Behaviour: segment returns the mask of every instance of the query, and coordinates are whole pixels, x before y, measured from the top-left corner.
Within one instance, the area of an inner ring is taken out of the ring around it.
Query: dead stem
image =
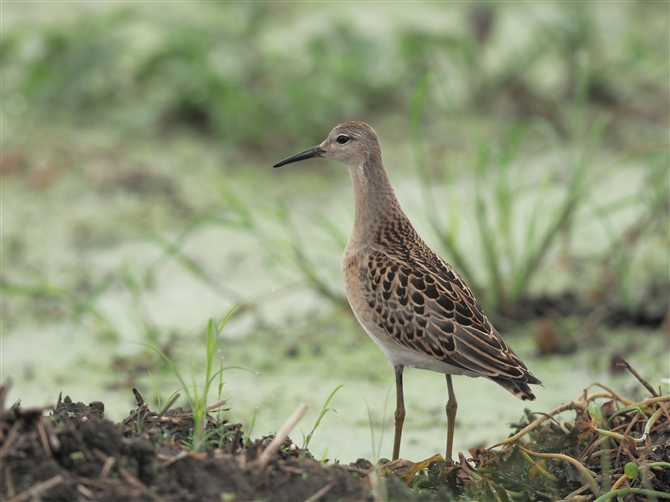
[[[533,430],[542,423],[548,419],[566,410],[575,409],[585,410],[586,406],[583,402],[574,401],[566,403],[545,414],[544,414],[517,433],[504,440],[499,442],[488,448],[488,450],[495,448],[502,445],[508,444],[517,440],[529,432]]]
[[[265,450],[261,454],[255,462],[261,471],[264,470],[268,463],[287,437],[290,432],[304,415],[308,408],[306,404],[301,403],[278,432]]]
[[[95,494],[90,490],[87,488],[82,484],[77,484],[76,486],[76,490],[83,495],[86,499],[91,500],[95,499]]]
[[[65,480],[64,476],[59,474],[45,481],[35,484],[34,486],[10,499],[8,502],[23,502],[32,499],[41,500],[41,494],[50,489],[60,484]]]
[[[119,467],[119,475],[131,486],[139,490],[153,500],[160,501],[162,499],[154,493],[141,481],[131,473],[124,467]]]
[[[50,447],[45,428],[40,416],[40,420],[37,421],[36,425],[41,442],[44,450],[47,456],[52,456],[52,451]]]
[[[609,392],[613,398],[623,403],[627,406],[631,403],[631,401],[627,399],[621,397],[609,387],[601,383],[597,382],[595,382],[588,386],[587,390],[591,388],[592,387],[599,387]]]
[[[620,486],[623,482],[627,480],[629,478],[624,474],[623,473],[620,477],[614,484],[610,490],[610,492],[613,492],[620,488]]]
[[[608,393],[594,393],[586,396],[583,402],[588,403],[595,399],[601,398],[614,399],[618,399],[627,406],[630,406],[631,401],[623,398],[618,398],[618,396]]]
[[[412,482],[416,473],[423,469],[427,468],[431,463],[437,461],[444,460],[441,454],[437,454],[427,459],[419,462],[414,463],[407,471],[404,477],[405,484],[409,486]]]
[[[180,395],[181,394],[177,393],[172,396],[159,413],[157,418],[159,419],[166,413],[167,413],[172,406],[177,400],[180,396]]]
[[[318,491],[311,496],[307,498],[304,502],[315,502],[317,501],[323,496],[330,491],[335,484],[335,481],[332,481],[326,485]]]
[[[568,403],[564,403],[548,413],[544,414],[517,433],[504,440],[499,442],[488,448],[489,450],[493,448],[514,442],[529,432],[533,430],[542,423],[548,419],[564,411],[572,409],[578,409],[582,411],[586,410],[588,403],[597,398],[617,399],[624,403],[629,403],[626,408],[634,408],[642,406],[649,406],[653,404],[670,401],[670,395],[660,396],[649,398],[637,403],[632,403],[629,401],[612,394],[600,393],[595,393],[587,396],[584,400],[578,401],[576,400]]]
[[[634,425],[639,419],[642,415],[639,410],[638,410],[634,416],[628,424],[624,432],[624,436],[628,436]],[[615,459],[615,465],[619,466],[620,462],[620,457],[623,450],[624,442],[625,441],[621,441],[617,449],[617,453]]]
[[[215,403],[208,406],[207,405],[206,411],[213,411],[227,403],[227,402],[230,398],[229,397]]]
[[[639,382],[651,393],[653,397],[658,397],[659,395],[651,385],[634,369],[626,359],[622,357],[622,361],[616,364],[619,366],[622,366],[638,379]]]
[[[630,407],[650,406],[654,404],[666,402],[670,402],[670,394],[666,395],[650,398],[649,398],[639,402],[631,404]]]
[[[145,402],[139,391],[135,388],[131,388],[134,395],[136,402],[136,404],[138,408],[142,407],[145,403]]]

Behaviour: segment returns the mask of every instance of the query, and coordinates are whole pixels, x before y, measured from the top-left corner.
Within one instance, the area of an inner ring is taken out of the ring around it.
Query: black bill
[[[292,163],[303,160],[316,157],[321,157],[326,152],[319,145],[294,155],[290,157],[280,161],[274,164],[273,167],[276,168]]]

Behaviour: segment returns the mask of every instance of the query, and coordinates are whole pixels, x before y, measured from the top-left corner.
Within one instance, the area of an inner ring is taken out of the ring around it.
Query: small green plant
[[[144,331],[144,336],[148,343],[156,344],[158,342],[159,330],[151,313],[144,300],[142,284],[136,277],[128,264],[124,264],[118,272],[119,279],[130,294],[132,298],[132,305],[134,306],[137,316],[140,320]]]
[[[381,450],[386,422],[385,418],[386,416],[388,400],[393,386],[391,385],[388,389],[385,398],[382,413],[382,421],[379,441],[375,446],[374,429],[372,415],[369,405],[366,400],[366,403],[371,438],[372,456],[372,462],[376,463],[379,458]]]
[[[192,450],[197,451],[210,439],[211,435],[206,430],[208,397],[210,389],[216,378],[226,369],[234,368],[224,368],[222,363],[218,371],[214,371],[214,359],[216,352],[220,333],[230,318],[241,304],[237,304],[229,311],[218,326],[213,319],[209,320],[206,333],[206,345],[205,378],[201,392],[194,380],[192,385],[188,385],[173,361],[158,348],[147,344],[143,344],[161,356],[180,382],[185,393],[193,414],[194,426],[192,440],[188,445]],[[219,384],[219,395],[223,386],[221,378]]]
[[[646,178],[638,191],[606,204],[590,208],[593,215],[607,235],[609,247],[603,255],[598,257],[603,272],[602,289],[608,289],[607,297],[615,296],[623,306],[632,311],[641,309],[644,303],[649,301],[644,289],[654,275],[653,268],[654,262],[660,262],[667,266],[667,248],[670,241],[670,227],[668,220],[670,204],[670,191],[668,191],[668,155],[651,155]],[[632,208],[638,212],[636,218],[623,229],[620,223],[620,214]]]
[[[323,406],[315,422],[311,431],[307,435],[304,439],[303,443],[302,450],[306,450],[309,445],[314,433],[319,426],[324,416],[328,411],[332,411],[338,413],[332,408],[327,408],[330,402],[338,391],[345,385],[341,384],[336,387],[331,393],[328,397]]]
[[[227,428],[226,423],[219,420],[219,426],[215,431],[218,435],[218,440],[214,443],[220,450],[227,441],[232,443],[234,439],[239,433],[239,428]]]
[[[166,401],[163,407],[159,388],[158,384],[149,370],[148,372],[149,376],[151,380],[155,390],[157,406],[160,414],[165,414],[175,401],[179,397],[178,390],[175,390]]]
[[[378,451],[376,447],[374,435],[374,429],[372,415],[370,407],[368,402],[366,400],[366,406],[368,415],[368,419],[370,431],[371,439],[372,457],[373,463],[376,463],[378,459]]]
[[[249,440],[255,425],[257,414],[258,409],[254,407],[254,412],[253,412],[248,430],[246,434],[244,434],[243,439],[242,449],[245,450]]]
[[[181,442],[189,449],[194,451],[198,451],[202,446],[207,445],[217,444],[217,442],[213,439],[220,431],[224,426],[214,429],[207,429],[205,425],[203,434],[199,440],[195,433],[189,436]],[[220,440],[219,443],[223,443],[223,440]],[[206,421],[206,415],[205,418]]]
[[[141,434],[144,429],[146,418],[149,412],[147,404],[143,404],[138,408],[135,423],[135,427],[136,433]]]
[[[158,409],[161,409],[161,398],[159,388],[157,383],[152,374],[150,370],[147,370],[148,373],[153,385],[156,396],[156,398]]]

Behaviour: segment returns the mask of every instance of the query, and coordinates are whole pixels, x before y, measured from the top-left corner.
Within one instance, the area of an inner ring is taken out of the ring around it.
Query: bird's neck
[[[403,226],[412,228],[397,199],[382,162],[380,154],[372,153],[362,165],[349,167],[349,171],[353,180],[355,205],[355,218],[354,227],[349,242],[349,247],[359,247],[373,244],[386,227],[392,222],[396,222]]]

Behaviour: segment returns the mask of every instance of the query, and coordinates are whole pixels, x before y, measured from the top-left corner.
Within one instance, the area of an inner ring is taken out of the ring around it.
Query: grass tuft
[[[224,370],[233,368],[224,368],[222,361],[218,370],[214,371],[214,361],[220,333],[233,314],[241,304],[236,304],[218,325],[213,319],[209,320],[206,332],[206,344],[205,375],[204,384],[200,388],[196,383],[194,377],[191,385],[187,384],[181,373],[172,359],[168,357],[165,353],[156,347],[145,343],[141,344],[158,353],[178,379],[184,391],[193,414],[194,426],[192,441],[188,446],[194,451],[199,451],[207,441],[208,437],[206,431],[208,399],[210,389],[216,378],[219,378],[218,392],[220,398],[223,385],[221,377]]]

